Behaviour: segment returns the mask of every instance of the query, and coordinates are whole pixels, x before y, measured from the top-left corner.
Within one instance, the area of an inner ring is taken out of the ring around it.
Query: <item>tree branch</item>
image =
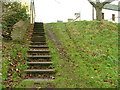
[[[96,5],[92,0],[88,0],[90,3],[91,5],[92,3],[93,7],[96,7]]]
[[[112,2],[116,0],[106,0],[102,3],[103,5],[103,6]]]

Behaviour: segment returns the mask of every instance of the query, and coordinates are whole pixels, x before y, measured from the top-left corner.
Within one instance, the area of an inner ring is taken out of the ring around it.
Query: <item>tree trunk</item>
[[[95,8],[96,10],[96,20],[97,20],[101,21],[102,19],[102,8],[95,7],[97,8]]]

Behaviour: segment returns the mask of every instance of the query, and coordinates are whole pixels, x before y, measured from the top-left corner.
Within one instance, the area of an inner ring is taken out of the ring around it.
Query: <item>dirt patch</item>
[[[46,33],[47,35],[50,39],[56,46],[58,51],[59,51],[61,57],[62,55],[62,58],[67,58],[69,62],[70,61],[71,61],[68,55],[67,54],[67,53],[64,48],[63,46],[59,41],[59,39],[58,41],[55,35],[54,35],[51,29],[47,24],[46,27]]]

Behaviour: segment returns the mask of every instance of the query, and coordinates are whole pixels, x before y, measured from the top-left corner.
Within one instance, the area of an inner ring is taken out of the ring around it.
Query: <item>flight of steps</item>
[[[28,59],[27,64],[29,67],[25,71],[27,74],[25,78],[25,80],[32,81],[46,81],[55,79],[54,72],[55,74],[55,70],[50,66],[53,64],[50,60],[51,57],[48,45],[47,46],[45,35],[43,24],[44,23],[35,23],[34,26],[34,28],[31,41],[29,48],[28,55]]]

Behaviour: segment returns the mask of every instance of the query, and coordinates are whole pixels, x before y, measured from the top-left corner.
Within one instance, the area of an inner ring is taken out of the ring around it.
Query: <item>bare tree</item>
[[[89,4],[93,4],[92,5],[96,10],[96,19],[100,21],[101,19],[102,21],[102,10],[104,6],[105,5],[110,3],[116,0],[106,0],[102,2],[99,0],[94,1],[92,0],[87,0],[91,3]]]

